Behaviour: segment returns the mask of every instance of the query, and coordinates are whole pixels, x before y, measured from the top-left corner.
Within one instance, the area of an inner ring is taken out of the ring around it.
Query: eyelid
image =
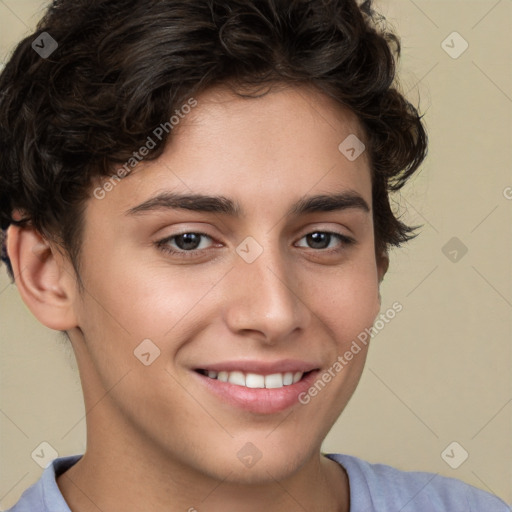
[[[169,235],[156,241],[156,244],[160,246],[164,246],[170,241],[180,236],[187,234],[193,234],[198,235],[201,237],[207,238],[211,240],[213,246],[215,243],[220,244],[213,236],[208,234],[204,232],[190,229],[174,233]],[[189,251],[179,250],[179,249],[175,252],[186,253],[201,252],[209,249],[196,249]]]
[[[163,252],[180,257],[187,258],[199,258],[203,255],[207,254],[219,244],[223,244],[207,233],[200,231],[196,231],[192,229],[185,229],[174,233],[155,242],[155,245]],[[311,229],[298,238],[298,242],[309,235],[315,233],[321,233],[330,235],[336,237],[339,242],[338,246],[334,248],[317,249],[300,246],[320,255],[326,255],[336,253],[340,253],[348,248],[347,247],[356,243],[355,239],[349,236],[334,230],[324,229]],[[175,238],[185,234],[194,234],[211,240],[212,244],[210,247],[201,249],[193,249],[188,251],[170,246],[169,242]],[[297,247],[296,242],[293,245]]]
[[[317,229],[315,230],[309,231],[299,238],[299,241],[303,239],[309,235],[315,233],[320,233],[327,234],[333,236],[338,239],[342,247],[343,246],[352,245],[356,243],[355,239],[345,234],[336,231],[323,229]],[[336,251],[336,249],[315,249],[309,248],[316,252],[322,252]]]

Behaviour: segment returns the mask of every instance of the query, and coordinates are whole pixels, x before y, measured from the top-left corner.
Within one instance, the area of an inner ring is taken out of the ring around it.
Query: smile
[[[319,365],[299,361],[289,360],[267,363],[239,360],[196,367],[192,374],[196,376],[198,384],[222,403],[253,413],[267,415],[278,413],[299,404],[298,396],[310,387],[319,373]]]
[[[240,371],[226,371],[198,370],[199,373],[213,379],[248,388],[260,388],[275,389],[294,384],[301,380],[305,373],[300,371],[294,372],[275,373],[267,375],[252,373],[247,373]]]

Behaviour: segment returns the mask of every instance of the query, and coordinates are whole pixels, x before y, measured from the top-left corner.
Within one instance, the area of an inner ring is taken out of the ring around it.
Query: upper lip
[[[225,371],[229,372],[234,371],[240,371],[246,373],[253,373],[261,375],[269,375],[277,373],[296,372],[301,372],[305,373],[319,368],[319,364],[293,359],[284,359],[282,360],[270,362],[266,361],[245,360],[233,361],[227,361],[216,363],[208,363],[195,367],[196,370],[217,371],[215,372]]]

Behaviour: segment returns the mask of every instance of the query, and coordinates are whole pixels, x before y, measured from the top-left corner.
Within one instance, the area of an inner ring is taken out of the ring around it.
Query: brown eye
[[[306,235],[306,239],[310,247],[317,249],[324,249],[328,247],[330,243],[332,237],[331,233],[317,232]]]
[[[306,240],[307,246],[301,245],[301,247],[306,247],[314,249],[324,250],[329,249],[336,249],[330,244],[334,241],[338,241],[338,247],[342,247],[350,244],[354,242],[352,239],[338,233],[318,231],[317,232],[313,232],[306,235],[302,238]]]
[[[206,239],[213,240],[210,236],[204,233],[194,232],[187,232],[179,234],[173,235],[157,242],[156,244],[158,248],[165,252],[178,255],[179,256],[193,256],[197,255],[196,253],[209,249],[208,243],[204,244],[202,240]]]
[[[197,233],[184,233],[184,234],[173,237],[178,248],[182,250],[195,250],[199,247],[201,240],[202,235]]]

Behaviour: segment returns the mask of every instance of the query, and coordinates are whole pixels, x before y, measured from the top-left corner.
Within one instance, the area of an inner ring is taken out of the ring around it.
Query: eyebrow
[[[128,210],[126,215],[136,215],[148,212],[177,209],[208,213],[222,214],[238,218],[244,216],[243,208],[235,201],[224,196],[214,196],[199,194],[180,194],[168,192],[163,192]],[[286,215],[291,216],[298,216],[316,212],[322,212],[337,211],[349,209],[357,209],[370,213],[370,208],[367,202],[358,194],[352,191],[347,191],[342,193],[317,195],[302,198],[292,205]]]

